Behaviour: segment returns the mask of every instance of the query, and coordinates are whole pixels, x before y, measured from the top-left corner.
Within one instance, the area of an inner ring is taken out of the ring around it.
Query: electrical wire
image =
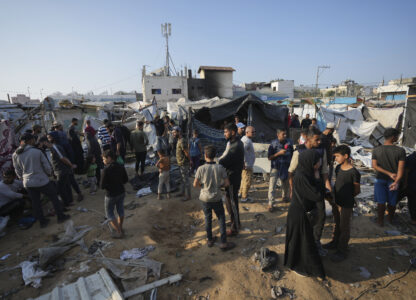
[[[411,259],[410,264],[405,273],[398,277],[391,280],[381,288],[371,288],[367,289],[360,293],[360,295],[355,298],[354,299],[354,300],[358,300],[359,299],[363,296],[369,292],[375,292],[379,290],[387,288],[388,286],[394,282],[403,278],[408,274],[414,265],[413,264]]]

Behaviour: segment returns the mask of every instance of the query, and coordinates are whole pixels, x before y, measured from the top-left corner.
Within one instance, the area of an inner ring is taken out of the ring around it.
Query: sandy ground
[[[207,248],[204,227],[204,216],[197,196],[199,192],[193,188],[193,197],[191,201],[183,202],[176,198],[158,201],[155,194],[137,199],[130,185],[126,185],[127,193],[125,205],[133,201],[140,206],[126,212],[125,228],[127,236],[121,240],[115,240],[111,238],[107,227],[100,225],[104,218],[97,213],[76,211],[77,206],[88,207],[104,213],[102,191],[91,197],[85,189],[85,200],[72,208],[70,214],[75,225],[90,225],[94,227],[84,238],[88,246],[96,239],[114,242],[113,246],[102,251],[106,257],[119,258],[122,250],[153,245],[157,248],[147,256],[163,263],[161,278],[177,273],[184,274],[184,279],[179,285],[165,286],[158,289],[158,299],[270,299],[271,286],[281,286],[292,291],[298,299],[353,299],[366,289],[377,288],[377,290],[366,294],[360,299],[414,299],[416,291],[416,273],[412,270],[403,278],[394,282],[385,289],[379,289],[389,281],[404,274],[409,265],[409,257],[399,256],[393,248],[402,248],[412,255],[416,255],[416,242],[415,231],[406,224],[407,216],[401,216],[399,230],[406,233],[399,236],[388,236],[384,231],[396,229],[392,227],[378,228],[370,219],[370,215],[353,217],[352,225],[349,258],[341,263],[332,263],[328,257],[322,258],[328,277],[328,283],[322,283],[313,278],[300,277],[283,266],[285,228],[278,234],[274,233],[276,227],[285,226],[288,204],[284,203],[278,204],[279,210],[270,214],[266,209],[267,184],[259,180],[254,184],[255,190],[250,194],[255,203],[245,203],[240,206],[242,229],[240,236],[229,239],[238,245],[235,249],[224,253],[216,246],[212,248]],[[42,280],[42,286],[38,289],[24,285],[20,268],[0,273],[0,295],[13,291],[6,299],[24,299],[41,295],[50,291],[58,284],[74,282],[79,276],[88,276],[102,267],[94,261],[90,261],[87,268],[79,272],[82,262],[90,259],[77,246],[62,256],[55,272]],[[50,225],[45,229],[39,229],[38,224],[27,230],[21,230],[14,224],[7,228],[7,235],[0,239],[0,257],[8,253],[13,255],[0,263],[0,269],[12,267],[29,258],[37,255],[37,249],[49,245],[64,229],[64,224],[57,224],[55,219],[51,219]],[[280,280],[273,280],[271,274],[260,272],[258,264],[251,259],[255,251],[259,250],[263,246],[279,253]],[[329,242],[331,235],[332,219],[327,217],[322,243]],[[366,267],[372,276],[368,279],[361,277],[358,267]],[[219,226],[214,217],[214,233],[219,237]],[[389,274],[388,267],[397,272],[393,275]]]

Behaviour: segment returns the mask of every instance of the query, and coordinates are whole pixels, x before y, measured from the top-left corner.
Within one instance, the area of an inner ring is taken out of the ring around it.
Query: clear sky
[[[416,76],[416,0],[311,1],[281,0],[269,1],[184,1],[180,0],[164,1],[151,0],[147,1],[31,0],[0,0],[0,99],[5,100],[8,91],[12,96],[17,92],[26,93],[29,86],[32,98],[39,98],[41,89],[44,96],[57,91],[68,93],[73,89],[82,93],[91,91],[95,93],[140,90],[141,67],[148,64],[150,69],[156,69],[164,65],[164,41],[161,35],[160,23],[172,22],[172,36],[170,40],[171,55],[177,69],[186,65],[194,70],[201,65],[231,66],[235,68],[234,79],[236,84],[253,81],[266,81],[277,78],[294,79],[296,84],[314,84],[317,65],[330,65],[331,69],[325,71],[319,81],[325,86],[349,78],[365,84],[380,82],[383,77],[387,80],[401,77]]]

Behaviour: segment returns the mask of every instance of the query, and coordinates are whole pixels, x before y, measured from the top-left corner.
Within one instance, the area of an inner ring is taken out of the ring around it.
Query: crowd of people
[[[356,204],[355,198],[360,192],[361,173],[352,165],[351,150],[347,145],[338,145],[334,137],[335,123],[328,123],[323,133],[317,128],[316,121],[308,115],[300,122],[298,116],[292,114],[290,128],[299,128],[301,132],[299,140],[293,141],[289,138],[287,129],[278,129],[274,140],[270,143],[267,154],[270,165],[270,175],[267,198],[269,212],[273,212],[278,201],[276,190],[281,189],[281,202],[290,203],[287,218],[284,264],[298,274],[325,278],[325,271],[321,259],[331,249],[330,259],[337,262],[347,259],[353,208]],[[77,195],[77,202],[84,198],[74,174],[86,174],[91,194],[95,194],[99,186],[105,190],[104,207],[115,238],[123,238],[124,201],[125,195],[124,184],[129,181],[124,165],[128,144],[136,159],[135,170],[136,176],[144,175],[149,140],[144,130],[144,122],[139,121],[132,132],[122,125],[115,125],[107,120],[96,130],[88,120],[82,132],[78,132],[78,120],[74,117],[68,131],[64,132],[62,124],[57,123],[43,136],[41,127],[37,125],[20,137],[20,144],[13,156],[13,169],[4,172],[0,188],[1,201],[8,200],[2,206],[24,205],[25,199],[30,199],[34,217],[39,221],[41,228],[46,227],[49,221],[42,208],[41,195],[45,195],[52,204],[59,224],[71,217],[66,213],[74,202],[72,189]],[[173,156],[180,170],[181,186],[177,197],[186,202],[192,198],[190,177],[194,177],[193,187],[200,189],[199,198],[204,213],[208,247],[215,246],[216,237],[212,233],[212,210],[217,215],[220,227],[220,249],[226,251],[237,246],[227,238],[238,236],[241,227],[239,203],[253,201],[249,197],[256,157],[253,142],[257,133],[253,126],[246,126],[237,115],[234,122],[224,124],[224,135],[227,142],[225,150],[219,158],[217,150],[213,145],[202,146],[198,131],[194,130],[188,140],[182,129],[165,115],[161,118],[157,114],[152,122],[156,130],[157,167],[159,171],[158,199],[171,198],[170,173]],[[384,134],[384,144],[373,149],[372,162],[376,177],[374,188],[374,198],[378,208],[375,224],[383,227],[386,209],[388,222],[394,224],[395,205],[405,194],[408,198],[411,223],[416,225],[416,189],[414,184],[406,184],[416,182],[416,152],[407,157],[404,149],[396,145],[399,135],[397,129],[387,128]],[[331,242],[321,245],[321,239],[326,217],[325,210],[325,201],[331,206],[334,224]],[[226,217],[223,202],[230,219],[230,228],[226,230]],[[84,152],[80,137],[84,138],[87,148]]]

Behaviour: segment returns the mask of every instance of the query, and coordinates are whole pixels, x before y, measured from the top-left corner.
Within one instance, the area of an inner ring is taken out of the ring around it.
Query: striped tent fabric
[[[192,127],[197,130],[199,134],[199,138],[203,147],[209,145],[213,145],[215,146],[217,150],[217,154],[222,154],[225,149],[226,145],[226,139],[225,141],[223,130],[214,129],[203,123],[194,118],[192,118]]]

